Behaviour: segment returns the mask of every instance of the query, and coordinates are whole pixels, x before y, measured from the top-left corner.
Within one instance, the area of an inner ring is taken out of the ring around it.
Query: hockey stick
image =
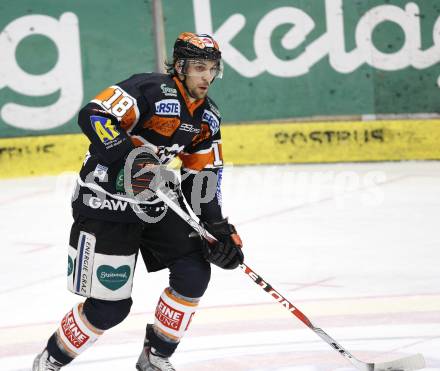
[[[268,293],[279,303],[308,327],[342,356],[354,365],[358,369],[364,371],[405,371],[418,370],[425,367],[425,361],[422,355],[418,354],[387,362],[377,363],[369,363],[363,362],[356,358],[323,330],[313,325],[311,321],[295,306],[248,266],[243,263],[240,267],[255,283]],[[156,189],[157,196],[204,238],[209,242],[213,242],[217,239],[200,225],[199,222],[181,208],[179,204],[175,201],[177,196],[171,191],[163,192],[163,189]]]

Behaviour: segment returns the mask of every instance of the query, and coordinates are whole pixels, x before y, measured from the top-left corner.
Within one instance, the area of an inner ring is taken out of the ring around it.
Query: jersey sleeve
[[[142,112],[148,110],[148,105],[136,88],[136,75],[129,79],[105,89],[80,110],[78,117],[78,123],[83,132],[91,142],[91,150],[98,155],[103,162],[108,164],[116,161],[125,155],[138,144],[135,137],[130,135],[131,131],[136,125]]]
[[[179,156],[182,162],[181,171],[182,179],[182,190],[186,198],[196,212],[199,211],[201,220],[211,222],[223,219],[221,208],[222,197],[221,194],[221,186],[223,167],[223,159],[220,126],[220,117],[205,109],[200,133],[194,139],[191,145],[186,148]],[[197,205],[193,205],[191,201],[197,199],[192,192],[200,193],[200,198],[204,201]]]

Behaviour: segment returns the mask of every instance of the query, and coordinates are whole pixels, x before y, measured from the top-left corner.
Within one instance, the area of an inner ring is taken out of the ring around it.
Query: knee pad
[[[132,299],[130,298],[117,301],[110,301],[92,298],[88,298],[84,303],[83,311],[87,319],[92,325],[101,330],[106,330],[111,328],[122,322],[126,318],[130,311],[132,303]]]
[[[190,298],[198,298],[202,297],[208,286],[211,275],[211,269],[210,264],[201,258],[196,259],[190,257],[177,261],[170,266],[170,275],[169,284],[176,292],[183,296]]]

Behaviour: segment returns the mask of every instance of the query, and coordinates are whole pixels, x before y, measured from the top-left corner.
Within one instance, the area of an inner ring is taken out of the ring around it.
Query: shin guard
[[[83,304],[81,303],[74,306],[71,311],[68,312],[62,320],[60,326],[56,332],[57,336],[58,344],[65,353],[73,358],[77,356],[94,343],[104,331],[97,329],[89,323],[82,310]]]
[[[187,298],[180,295],[170,288],[166,288],[163,292],[158,302],[155,314],[155,320],[154,327],[157,333],[169,341],[178,343],[188,328],[193,317],[200,298]]]

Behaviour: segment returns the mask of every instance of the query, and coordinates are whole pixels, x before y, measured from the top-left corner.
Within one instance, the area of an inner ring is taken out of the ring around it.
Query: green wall
[[[226,122],[235,122],[320,116],[356,116],[382,114],[438,114],[440,106],[440,2],[436,0],[276,0],[163,0],[167,50],[169,56],[174,40],[182,30],[214,33],[222,48],[225,62],[225,77],[213,84],[212,95],[220,107]],[[17,0],[0,2],[0,137],[70,133],[78,132],[75,122],[76,114],[80,107],[102,89],[135,73],[154,70],[155,57],[152,24],[151,1],[142,0],[118,1]]]
[[[79,131],[76,122],[76,115],[80,107],[96,95],[100,90],[129,76],[134,73],[150,71],[154,68],[154,49],[150,2],[141,0],[120,1],[110,0],[77,1],[31,0],[0,1],[0,137],[8,137],[62,133],[74,133]]]
[[[440,65],[440,2],[436,0],[407,1],[403,0],[285,0],[272,1],[254,0],[222,0],[176,0],[164,2],[168,47],[170,51],[174,39],[181,29],[195,29],[199,32],[215,33],[225,53],[226,71],[224,80],[216,83],[213,96],[221,108],[227,121],[243,121],[320,116],[433,113],[438,112],[440,107]],[[437,39],[433,40],[434,24]]]

